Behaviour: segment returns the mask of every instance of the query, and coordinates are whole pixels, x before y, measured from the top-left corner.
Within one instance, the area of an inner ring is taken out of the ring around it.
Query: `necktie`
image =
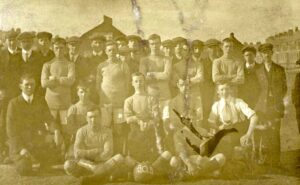
[[[232,114],[231,108],[229,103],[227,102],[226,101],[223,109],[222,111],[223,121],[223,122],[228,123],[230,123],[231,122]]]
[[[27,53],[25,53],[25,61],[26,63],[29,59],[29,54]]]

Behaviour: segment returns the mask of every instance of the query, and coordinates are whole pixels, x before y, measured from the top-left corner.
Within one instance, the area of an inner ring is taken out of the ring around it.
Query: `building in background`
[[[288,31],[275,34],[275,35],[271,36],[266,39],[266,42],[271,43],[274,45],[274,61],[288,69],[291,69],[296,68],[296,62],[300,57],[300,32],[297,26],[293,31],[293,29],[289,29]]]
[[[94,35],[96,34],[100,34],[106,37],[107,40],[111,40],[117,37],[124,36],[126,35],[123,33],[118,29],[114,26],[113,25],[113,19],[105,15],[103,17],[103,22],[97,26],[88,31],[81,35],[82,44],[81,47],[82,51],[85,53],[90,50],[90,42],[89,38]]]

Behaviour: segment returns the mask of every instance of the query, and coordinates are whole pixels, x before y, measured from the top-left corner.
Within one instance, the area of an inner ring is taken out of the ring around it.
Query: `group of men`
[[[9,148],[9,157],[20,174],[31,174],[35,169],[39,169],[64,160],[64,168],[67,174],[78,176],[85,174],[85,181],[101,181],[110,177],[117,177],[125,174],[137,181],[150,181],[158,177],[169,177],[171,173],[184,178],[192,178],[202,176],[214,176],[219,175],[226,164],[234,160],[234,153],[240,146],[244,147],[256,143],[257,137],[263,138],[263,142],[267,150],[266,163],[277,166],[280,159],[280,121],[284,114],[284,106],[283,101],[287,90],[285,69],[272,61],[273,48],[272,44],[266,43],[259,46],[258,50],[263,60],[262,65],[256,62],[257,49],[247,45],[241,52],[244,57],[243,61],[236,57],[234,42],[230,37],[221,42],[215,39],[210,39],[205,42],[198,40],[189,41],[185,38],[179,37],[161,42],[160,35],[151,34],[146,41],[135,35],[108,40],[102,35],[93,35],[90,39],[91,46],[88,54],[82,54],[81,41],[79,37],[73,36],[66,39],[58,37],[52,38],[52,33],[40,32],[36,36],[28,32],[21,33],[9,32],[6,36],[6,47],[2,48],[0,55],[0,78],[2,83],[0,88],[1,128],[1,152],[5,155],[5,145]],[[203,155],[203,143],[219,131],[234,128],[239,132],[231,133],[224,136],[210,154]],[[38,50],[32,50],[35,36],[38,41]],[[264,134],[253,134],[257,129]],[[187,126],[183,120],[189,120]]]

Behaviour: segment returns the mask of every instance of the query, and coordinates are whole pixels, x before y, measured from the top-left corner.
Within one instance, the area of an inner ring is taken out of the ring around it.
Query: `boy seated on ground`
[[[237,129],[238,132],[229,134],[223,137],[217,147],[215,152],[220,152],[224,154],[228,160],[232,158],[235,147],[240,146],[246,146],[250,144],[251,138],[258,121],[258,118],[254,110],[248,107],[248,105],[242,100],[238,98],[233,97],[231,88],[229,84],[226,83],[222,84],[217,84],[217,93],[220,99],[213,104],[211,112],[208,120],[211,124],[211,125],[215,130],[219,130],[233,128]],[[249,120],[250,124],[247,123],[247,119]]]
[[[170,152],[163,150],[161,141],[161,137],[159,133],[159,109],[158,100],[151,96],[146,93],[145,86],[145,76],[141,73],[132,73],[132,86],[134,87],[135,93],[130,97],[125,100],[124,109],[124,115],[127,123],[129,124],[131,129],[128,138],[128,147],[129,155],[126,160],[132,161],[127,166],[132,167],[136,166],[133,176],[136,181],[150,181],[154,178],[143,178],[143,172],[138,169],[142,169],[141,165],[142,166],[152,166],[148,168],[153,168],[153,176],[160,176],[166,174],[168,167],[170,167],[169,162],[172,156]],[[143,165],[145,161],[148,161],[148,165]]]
[[[75,160],[67,160],[64,165],[65,172],[69,175],[77,176],[85,176],[81,179],[86,183],[93,182],[108,181],[107,177],[124,162],[123,156],[119,154],[113,155],[113,141],[112,132],[110,128],[105,127],[101,125],[101,111],[96,107],[92,107],[85,112],[87,112],[86,116],[87,124],[80,128],[77,132],[74,145],[74,152]]]
[[[71,105],[67,113],[67,120],[65,140],[67,141],[66,146],[68,151],[67,152],[66,157],[72,157],[74,152],[73,151],[73,146],[77,130],[86,124],[86,116],[87,112],[91,107],[95,107],[96,105],[91,101],[89,97],[90,93],[90,90],[88,85],[81,81],[77,86],[77,95],[79,99],[79,101],[75,104]]]
[[[182,79],[178,79],[177,86],[179,90],[179,94],[171,100],[170,105],[168,112],[169,118],[169,127],[173,132],[172,136],[175,153],[177,154],[177,157],[173,157],[171,161],[172,166],[179,172],[183,172],[183,178],[187,178],[218,174],[220,169],[225,163],[225,157],[222,153],[217,154],[212,157],[208,157],[199,155],[187,142],[188,139],[193,145],[200,146],[203,141],[198,136],[193,133],[193,130],[191,130],[191,125],[199,134],[208,136],[208,132],[202,128],[200,124],[202,120],[202,106],[201,101],[197,101],[197,97],[194,97],[192,93],[190,93],[189,88],[190,85],[189,82]],[[193,124],[185,126],[180,120],[179,116],[185,119],[190,119],[189,124]],[[176,115],[173,110],[175,110],[181,115]]]

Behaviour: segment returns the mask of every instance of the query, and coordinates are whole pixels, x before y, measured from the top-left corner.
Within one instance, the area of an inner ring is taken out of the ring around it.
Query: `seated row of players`
[[[89,101],[89,89],[85,84],[78,85],[77,91],[80,101],[74,105],[70,107],[67,127],[61,129],[72,135],[76,134],[74,145],[74,151],[68,156],[64,166],[67,174],[78,176],[87,175],[81,179],[85,182],[97,181],[106,181],[109,176],[116,173],[120,169],[126,169],[125,172],[133,175],[134,180],[141,182],[152,181],[154,177],[169,178],[188,178],[210,175],[218,175],[225,164],[226,158],[230,159],[235,146],[244,145],[249,141],[257,121],[257,117],[254,111],[247,106],[244,102],[231,96],[230,86],[226,84],[218,85],[218,93],[221,99],[213,105],[211,114],[209,119],[212,124],[211,128],[218,130],[233,127],[238,128],[239,133],[226,136],[217,147],[212,157],[201,156],[186,142],[186,138],[195,145],[200,146],[202,141],[193,134],[187,127],[182,124],[172,112],[173,108],[183,108],[188,106],[191,116],[196,119],[195,107],[187,105],[182,101],[177,101],[189,92],[189,82],[181,79],[176,82],[180,93],[176,98],[172,99],[168,111],[170,127],[175,133],[170,136],[173,144],[165,145],[159,127],[161,127],[158,101],[156,97],[150,95],[146,92],[145,79],[144,75],[140,73],[133,73],[132,78],[132,85],[134,89],[134,94],[125,100],[124,111],[126,125],[130,127],[128,137],[128,152],[122,155],[114,150],[113,130],[103,121],[100,108]],[[21,78],[20,85],[22,94],[9,102],[7,117],[8,122],[7,127],[10,144],[10,153],[18,171],[22,174],[28,174],[37,166],[48,167],[57,161],[60,142],[60,130],[51,116],[44,100],[34,94],[35,80],[33,76],[25,75]],[[243,131],[247,126],[244,122],[246,118],[250,119],[250,125],[247,132]],[[232,105],[231,109],[226,110],[226,102]],[[54,141],[53,141],[50,133],[54,133]],[[198,127],[204,134],[205,129]]]

